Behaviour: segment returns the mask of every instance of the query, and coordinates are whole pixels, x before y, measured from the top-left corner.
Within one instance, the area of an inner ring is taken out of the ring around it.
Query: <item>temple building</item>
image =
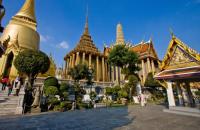
[[[138,75],[140,78],[141,84],[144,85],[146,79],[148,74],[151,73],[155,74],[155,73],[159,72],[159,62],[160,62],[154,47],[151,38],[150,40],[146,42],[142,41],[141,43],[134,45],[133,45],[130,43],[126,43],[124,39],[124,36],[122,26],[123,25],[119,24],[117,26],[116,38],[116,42],[110,47],[104,47],[104,54],[107,58],[109,54],[109,53],[115,45],[117,45],[121,44],[127,46],[130,50],[135,52],[138,54],[139,58],[141,64],[139,65],[141,69],[138,73]],[[123,74],[121,73],[121,69],[117,67],[113,67],[112,65],[110,73],[109,81],[118,83],[118,80],[123,81],[125,80],[125,78]]]
[[[172,108],[176,106],[188,106],[195,107],[194,93],[190,90],[200,89],[200,54],[196,51],[192,49],[185,44],[179,39],[173,35],[168,48],[165,56],[160,66],[161,70],[162,71],[155,75],[155,78],[163,82],[164,82],[167,92],[169,107]]]
[[[158,68],[159,60],[157,54],[154,48],[152,40],[150,40],[147,42],[142,42],[134,46],[129,43],[126,43],[124,37],[122,26],[121,24],[117,24],[116,38],[116,42],[110,47],[104,46],[104,50],[103,53],[100,52],[93,42],[93,41],[89,33],[88,24],[88,17],[86,20],[85,29],[83,34],[81,37],[79,42],[75,48],[65,56],[66,65],[65,68],[65,78],[67,79],[71,79],[69,75],[67,75],[70,68],[72,68],[76,65],[81,63],[83,64],[87,64],[91,69],[92,67],[95,71],[95,77],[94,81],[99,82],[110,82],[115,83],[122,82],[125,80],[125,76],[121,73],[121,69],[117,67],[113,66],[110,66],[107,61],[109,53],[115,45],[121,45],[119,44],[126,45],[132,51],[136,52],[139,56],[139,60],[141,61],[140,68],[141,66],[141,71],[137,72],[140,78],[142,84],[144,84],[146,78],[149,72],[154,74],[158,72],[159,72],[159,66]]]
[[[39,50],[39,44],[40,38],[38,32],[36,31],[37,27],[37,24],[35,14],[34,0],[26,0],[24,4],[17,14],[14,16],[12,18],[7,26],[4,31],[0,39],[1,43],[7,39],[9,38],[9,42],[8,43],[7,48],[4,55],[0,59],[0,75],[5,75],[10,77],[11,78],[15,78],[18,74],[17,70],[16,69],[13,64],[13,61],[15,58],[19,53],[20,52],[26,49]]]
[[[88,21],[88,17],[87,17],[84,31],[80,39],[80,40],[74,49],[67,54],[64,59],[66,61],[65,72],[65,78],[69,79],[71,78],[68,74],[69,69],[74,67],[74,66],[83,63],[81,64],[85,64],[89,66],[89,68],[93,68],[95,71],[95,76],[94,80],[98,82],[104,82],[108,80],[107,77],[108,77],[106,72],[108,72],[108,66],[105,60],[106,60],[106,56],[98,50],[98,49],[95,45],[90,34],[89,33]]]

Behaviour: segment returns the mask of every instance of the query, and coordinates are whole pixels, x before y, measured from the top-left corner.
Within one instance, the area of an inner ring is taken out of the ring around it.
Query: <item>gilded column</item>
[[[91,60],[92,56],[93,55],[89,54],[89,68],[91,68]]]
[[[108,75],[109,71],[108,70],[108,66],[106,62],[105,64],[105,81],[108,81]]]
[[[155,72],[155,67],[154,60],[151,61],[152,69],[153,75]]]
[[[72,68],[72,56],[70,56],[70,59],[69,68]]]
[[[116,72],[115,72],[117,84],[119,81],[119,67],[115,67]]]
[[[105,82],[105,64],[104,57],[102,57],[102,74],[103,82]]]
[[[150,59],[148,57],[147,59],[147,63],[148,69],[148,73],[152,72],[151,71]]]
[[[77,52],[76,55],[76,60],[75,65],[78,65],[79,63],[79,52]]]
[[[82,60],[83,65],[85,62],[85,52],[83,52],[83,53],[82,57],[83,55]]]
[[[142,70],[143,80],[143,84],[145,81],[145,71],[144,60],[142,60]]]
[[[99,57],[97,55],[96,60],[96,78],[98,82],[99,80]]]
[[[112,74],[111,78],[112,76],[112,82],[114,82],[115,78],[114,71],[114,67],[112,65],[111,70]]]
[[[73,54],[72,61],[72,69],[75,65],[75,54]]]

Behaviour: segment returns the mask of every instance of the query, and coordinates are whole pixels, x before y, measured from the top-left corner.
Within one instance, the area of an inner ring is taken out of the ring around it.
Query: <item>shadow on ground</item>
[[[0,119],[0,130],[15,130],[15,129],[19,130],[23,130],[27,129],[32,130],[38,129],[45,130],[53,130],[57,129],[72,130],[70,129],[77,130],[109,130],[127,125],[133,122],[134,118],[135,117],[128,117],[128,107],[122,107],[118,108],[107,108],[88,110],[73,111],[69,112],[59,113],[51,113],[42,115],[21,117],[9,118]]]

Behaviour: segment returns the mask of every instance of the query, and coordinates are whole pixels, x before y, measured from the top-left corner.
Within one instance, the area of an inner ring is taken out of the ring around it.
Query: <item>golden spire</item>
[[[124,44],[125,43],[124,39],[123,28],[122,30],[122,25],[119,23],[117,26],[117,30],[116,34],[117,32],[116,37],[116,44]]]
[[[88,5],[87,7],[86,16],[86,20],[85,27],[84,34],[88,35],[89,33],[88,20]]]
[[[35,4],[34,0],[26,0],[24,4],[20,10],[16,15],[17,16],[27,17],[35,22],[36,22],[35,11],[35,7],[33,6],[35,6],[34,2]]]

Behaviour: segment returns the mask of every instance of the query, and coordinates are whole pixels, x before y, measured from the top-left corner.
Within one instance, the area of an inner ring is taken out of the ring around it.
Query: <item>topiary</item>
[[[45,87],[52,86],[59,87],[59,84],[57,78],[53,77],[47,77],[49,78],[45,79],[44,84]]]
[[[59,92],[57,87],[53,86],[50,86],[46,88],[45,91],[45,95],[50,96],[48,95],[53,95],[54,96],[58,94]]]

